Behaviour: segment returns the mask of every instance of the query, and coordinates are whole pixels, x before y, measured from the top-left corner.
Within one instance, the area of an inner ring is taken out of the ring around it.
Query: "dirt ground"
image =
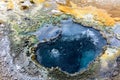
[[[98,8],[104,9],[110,14],[111,14],[112,17],[120,17],[120,0],[70,0],[76,3],[77,4],[79,5],[77,6],[84,6],[82,7],[87,6],[91,6],[89,5],[94,6]]]

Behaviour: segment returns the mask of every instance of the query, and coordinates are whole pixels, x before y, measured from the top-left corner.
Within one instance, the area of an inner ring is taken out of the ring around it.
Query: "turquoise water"
[[[57,67],[61,68],[61,70],[65,71],[71,74],[72,73],[78,72],[83,69],[87,68],[88,64],[96,58],[102,51],[102,47],[106,45],[106,41],[98,31],[92,28],[82,26],[82,25],[75,23],[70,19],[71,20],[65,20],[61,21],[61,30],[62,32],[58,39],[52,41],[39,43],[36,50],[37,60],[40,64],[44,66],[49,68],[53,67]],[[39,38],[43,36],[41,35],[37,36],[39,37]],[[54,30],[53,32],[56,34]],[[51,32],[50,36],[52,34]],[[47,36],[49,35],[48,33]],[[49,29],[49,26],[48,27]]]

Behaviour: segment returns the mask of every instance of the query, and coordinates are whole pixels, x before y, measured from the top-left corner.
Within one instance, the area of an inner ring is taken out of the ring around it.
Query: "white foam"
[[[60,54],[59,50],[58,50],[54,48],[53,48],[50,53],[51,55],[51,57],[55,57],[55,58],[60,56]]]
[[[88,29],[87,31],[83,31],[82,34],[83,35],[87,35],[87,37],[91,37],[91,39],[95,45],[96,45],[99,39],[97,37],[94,32]]]

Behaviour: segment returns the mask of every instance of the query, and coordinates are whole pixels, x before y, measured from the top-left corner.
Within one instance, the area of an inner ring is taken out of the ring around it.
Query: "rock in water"
[[[33,34],[36,35],[38,39],[40,42],[44,42],[49,41],[59,36],[61,32],[61,29],[58,27],[56,27],[50,24],[47,24],[45,25]]]

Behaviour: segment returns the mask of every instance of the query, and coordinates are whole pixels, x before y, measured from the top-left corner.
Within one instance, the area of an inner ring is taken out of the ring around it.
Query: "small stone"
[[[112,77],[114,77],[118,75],[119,74],[118,71],[114,71],[112,75]]]
[[[1,57],[5,57],[7,55],[4,49],[2,53],[1,52]]]
[[[118,66],[120,65],[120,57],[118,57],[116,61]]]
[[[120,39],[120,34],[116,34],[116,37],[119,41]]]
[[[14,79],[14,80],[18,80],[16,76]]]
[[[0,24],[1,27],[5,27],[5,25],[4,24]]]
[[[49,80],[51,80],[51,77],[49,77]]]
[[[117,60],[118,61],[120,62],[120,57],[118,57]]]
[[[21,68],[23,69],[20,69],[21,74],[22,73],[25,72],[25,69]]]

